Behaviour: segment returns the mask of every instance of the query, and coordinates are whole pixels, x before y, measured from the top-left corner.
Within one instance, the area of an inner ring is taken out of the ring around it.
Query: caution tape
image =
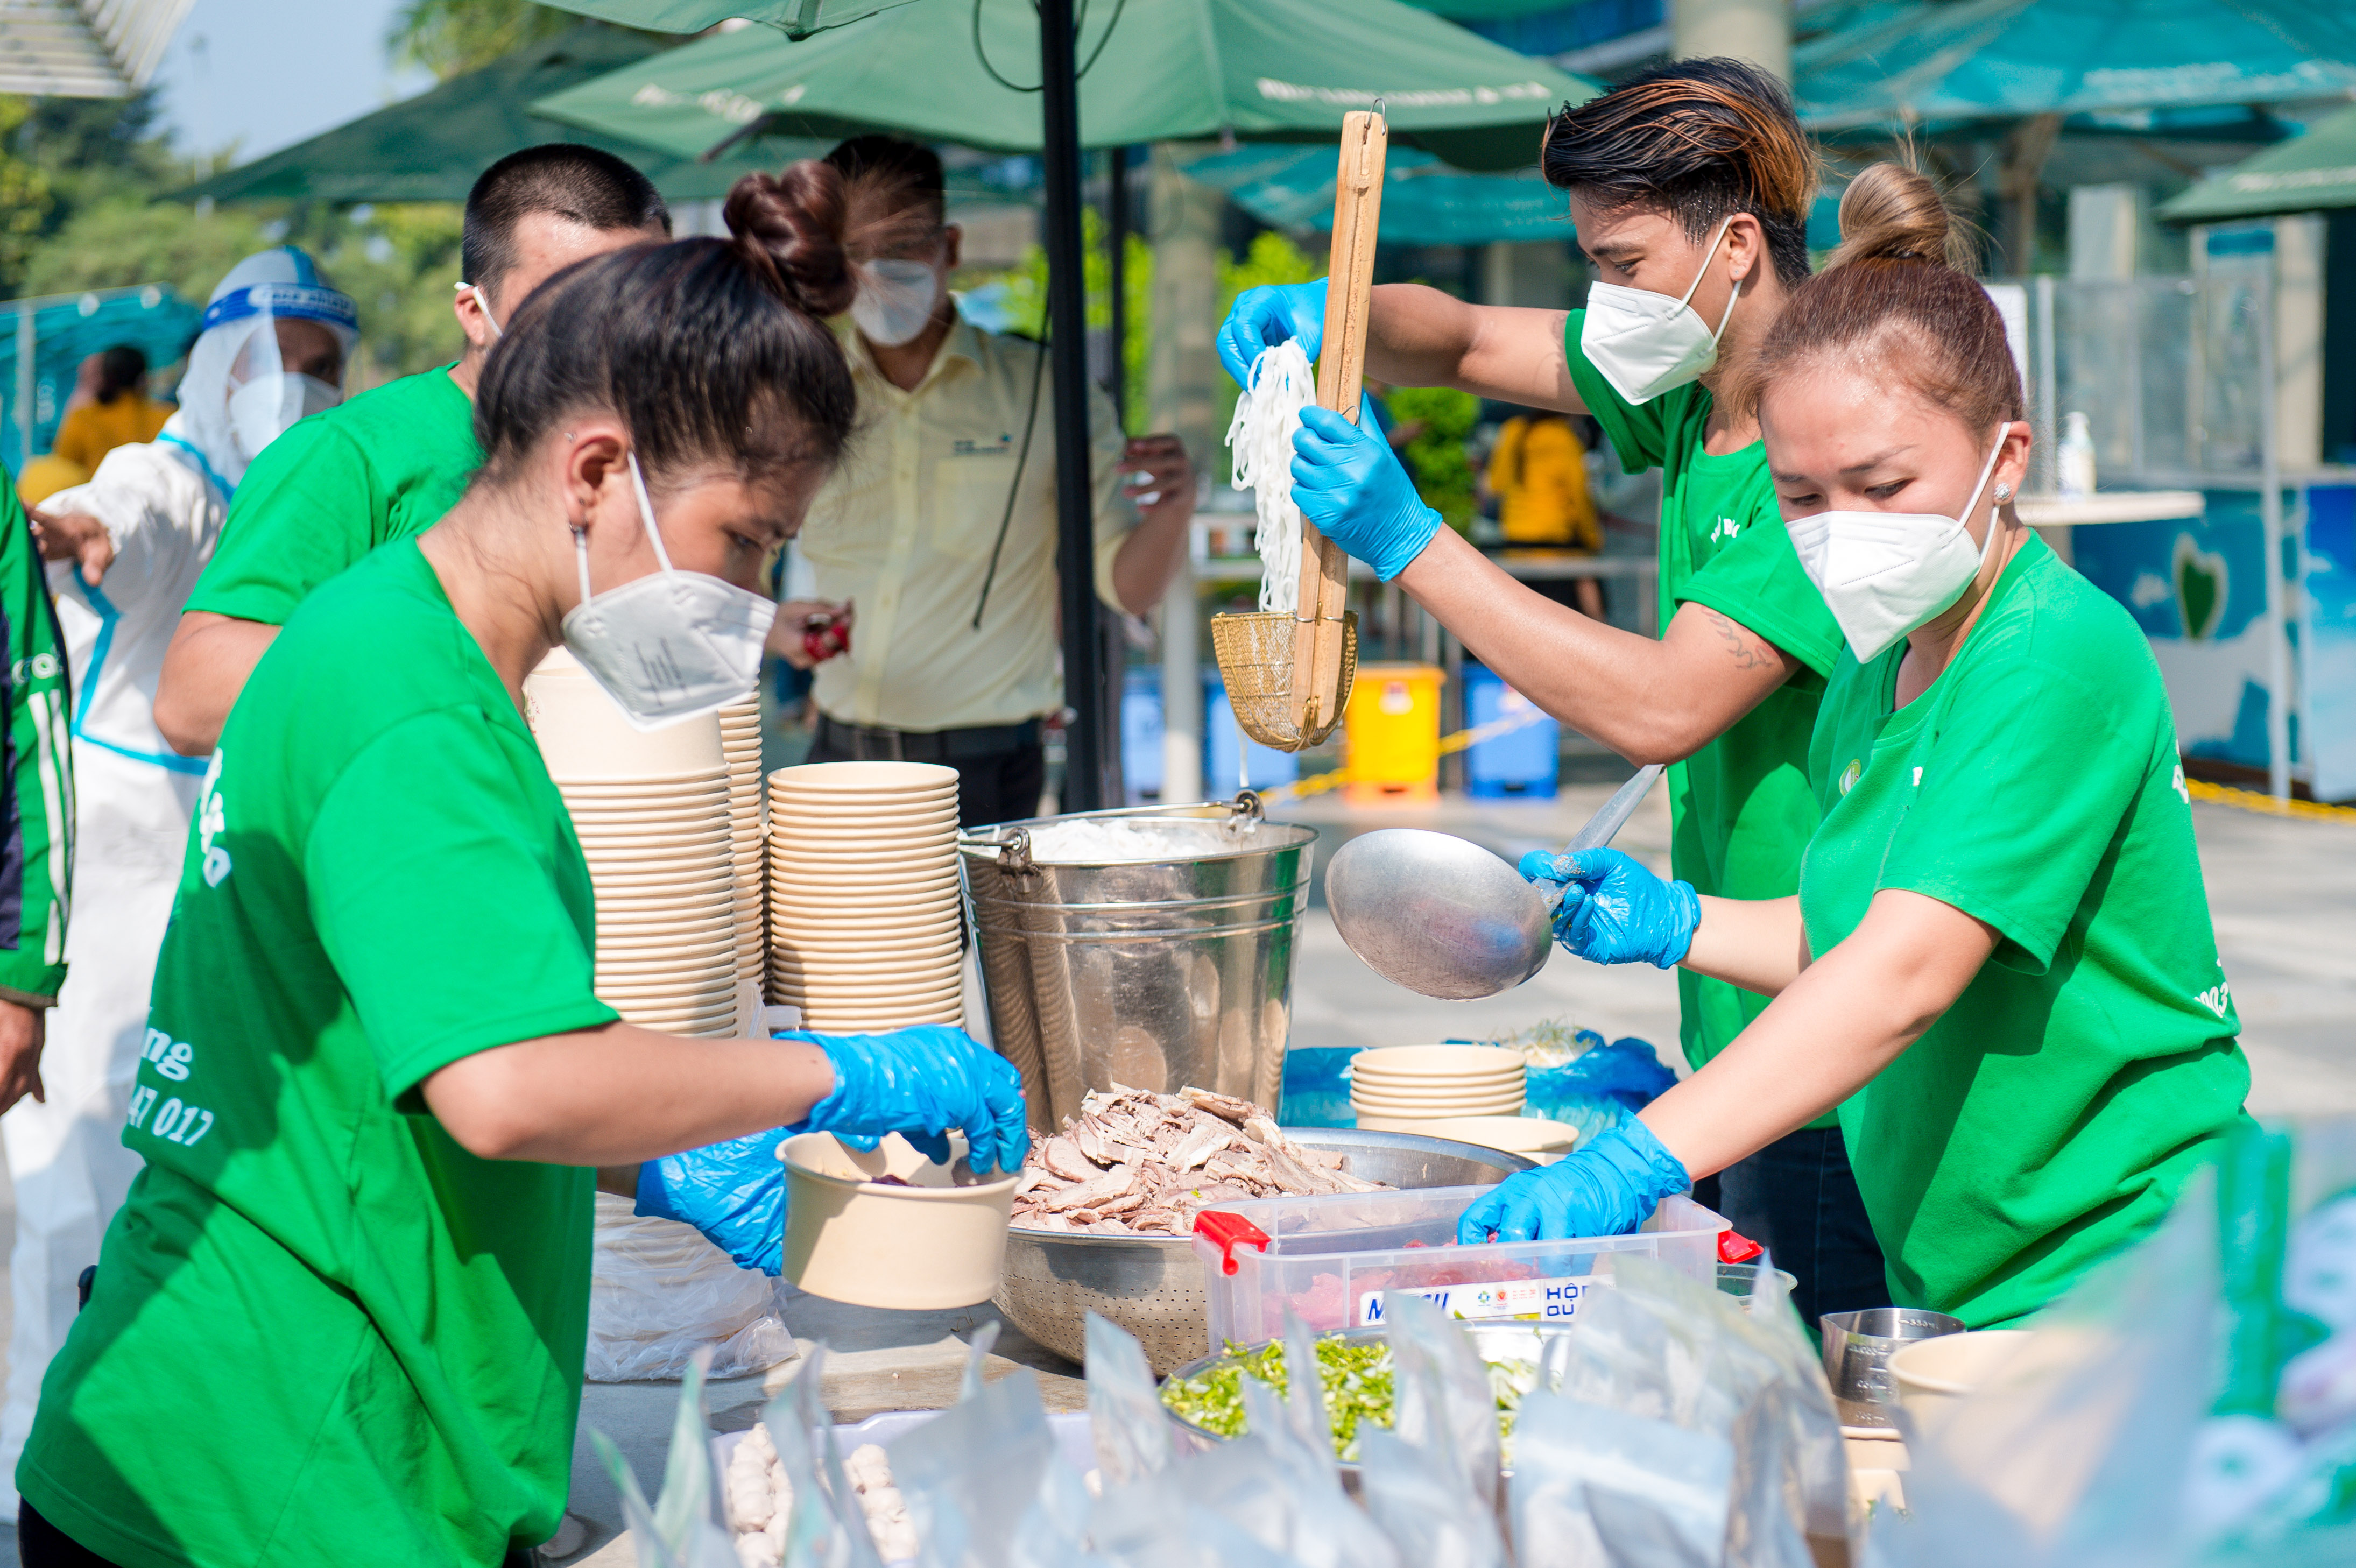
[[[1544,720],[1548,716],[1533,705],[1522,712],[1442,737],[1438,747],[1439,755],[1449,755]],[[1323,793],[1355,781],[1346,763],[1343,767],[1258,791],[1263,801],[1298,799]]]
[[[2356,823],[2356,808],[2324,804],[2294,798],[2284,799],[2264,793],[2196,780],[2187,781],[2188,795],[2195,800],[2271,815],[2314,820]]]

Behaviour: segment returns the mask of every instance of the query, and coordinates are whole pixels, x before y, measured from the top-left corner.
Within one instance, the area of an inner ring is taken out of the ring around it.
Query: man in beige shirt
[[[864,135],[841,144],[827,158],[851,181],[851,241],[862,284],[843,336],[860,401],[859,431],[840,468],[813,503],[798,539],[821,598],[783,605],[770,645],[792,664],[809,667],[803,632],[817,616],[851,620],[850,651],[817,665],[814,695],[819,720],[811,762],[890,758],[946,763],[960,772],[960,820],[968,827],[1033,816],[1045,777],[1041,720],[1064,707],[1057,606],[1054,388],[1042,345],[985,332],[960,319],[946,283],[959,261],[959,230],[945,221],[942,164],[929,149],[894,138]],[[1108,399],[1090,389],[1096,590],[1105,604],[1141,614],[1161,600],[1182,560],[1194,502],[1195,475],[1181,443],[1168,435],[1124,441]]]

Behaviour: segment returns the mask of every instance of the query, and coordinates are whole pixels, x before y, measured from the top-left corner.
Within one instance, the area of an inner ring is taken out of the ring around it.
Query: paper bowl
[[[644,972],[647,965],[659,965],[671,972],[719,965],[731,961],[738,944],[733,933],[695,946],[649,944],[638,945],[609,941],[600,944],[598,971],[617,976]]]
[[[957,788],[958,774],[955,769],[937,764],[888,761],[863,761],[803,764],[778,769],[767,775],[771,786],[826,795]]]
[[[1496,1089],[1443,1093],[1391,1093],[1353,1086],[1350,1096],[1352,1104],[1390,1114],[1411,1113],[1422,1107],[1459,1107],[1470,1105],[1493,1105],[1500,1102],[1509,1102],[1517,1106],[1526,1100],[1526,1090],[1520,1084]],[[1434,1115],[1451,1114],[1448,1110],[1436,1108],[1426,1114]],[[1463,1111],[1467,1115],[1485,1114],[1478,1111]]]
[[[594,805],[625,805],[651,802],[676,801],[686,798],[726,798],[729,776],[723,767],[669,774],[652,774],[625,779],[568,781],[559,778],[554,781],[568,806],[576,804]]]
[[[1350,1061],[1353,1082],[1367,1074],[1385,1077],[1451,1078],[1506,1072],[1518,1077],[1526,1070],[1519,1053],[1493,1046],[1428,1045],[1382,1048],[1362,1051]]]
[[[1481,1115],[1422,1120],[1360,1117],[1358,1126],[1372,1130],[1401,1132],[1471,1144],[1522,1155],[1547,1164],[1572,1151],[1580,1133],[1576,1127],[1548,1119],[1509,1115]]]
[[[529,719],[551,775],[560,781],[619,779],[718,769],[723,766],[717,720],[709,715],[645,732],[635,728],[602,688],[584,675],[535,674],[525,680]]]
[[[1889,1358],[1888,1370],[1900,1403],[1922,1420],[1941,1420],[1984,1383],[1997,1377],[2034,1335],[2030,1330],[1981,1330],[1945,1335],[1916,1341],[1899,1349]]]
[[[929,989],[936,976],[946,976],[949,971],[961,969],[958,952],[954,945],[943,952],[875,955],[819,954],[781,947],[772,942],[769,946],[771,966],[776,973],[856,984],[913,979],[921,976]]]
[[[801,1289],[826,1298],[878,1309],[936,1310],[977,1305],[994,1295],[1002,1277],[1006,1234],[1017,1178],[1009,1175],[967,1186],[952,1185],[952,1166],[936,1166],[895,1133],[870,1153],[849,1149],[829,1133],[788,1137],[778,1152],[786,1168],[787,1200],[782,1274]],[[873,1179],[889,1174],[910,1185],[884,1185]],[[961,1159],[965,1140],[952,1136],[952,1152]]]

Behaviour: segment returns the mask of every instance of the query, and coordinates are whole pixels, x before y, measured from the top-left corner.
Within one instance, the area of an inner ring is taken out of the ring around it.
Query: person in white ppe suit
[[[97,1261],[101,1239],[142,1162],[120,1142],[129,1094],[145,1044],[151,984],[207,760],[176,755],[156,728],[152,707],[166,649],[201,570],[213,554],[234,487],[254,455],[300,418],[339,402],[358,324],[352,300],[321,284],[308,255],[284,246],[242,260],[212,293],[179,389],[179,407],[155,442],[121,446],[107,454],[88,484],[50,496],[34,516],[71,672],[77,901],[64,946],[68,973],[50,1019],[41,1069],[47,1102],[23,1098],[0,1119],[18,1210],[11,1266],[14,1308],[5,1408],[0,1408],[0,1478],[14,1519],[13,1475],[36,1409],[43,1373],[77,1313],[79,1275]]]

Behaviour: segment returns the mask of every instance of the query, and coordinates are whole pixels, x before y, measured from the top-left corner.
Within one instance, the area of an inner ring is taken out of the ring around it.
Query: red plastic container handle
[[[1194,1224],[1194,1232],[1220,1248],[1223,1273],[1227,1275],[1237,1275],[1240,1268],[1234,1257],[1234,1248],[1239,1244],[1251,1245],[1265,1253],[1270,1239],[1258,1227],[1241,1216],[1227,1212],[1212,1211],[1199,1213]]]
[[[1759,1243],[1742,1236],[1730,1227],[1718,1234],[1718,1250],[1719,1261],[1726,1264],[1737,1264],[1753,1261],[1765,1250]]]

